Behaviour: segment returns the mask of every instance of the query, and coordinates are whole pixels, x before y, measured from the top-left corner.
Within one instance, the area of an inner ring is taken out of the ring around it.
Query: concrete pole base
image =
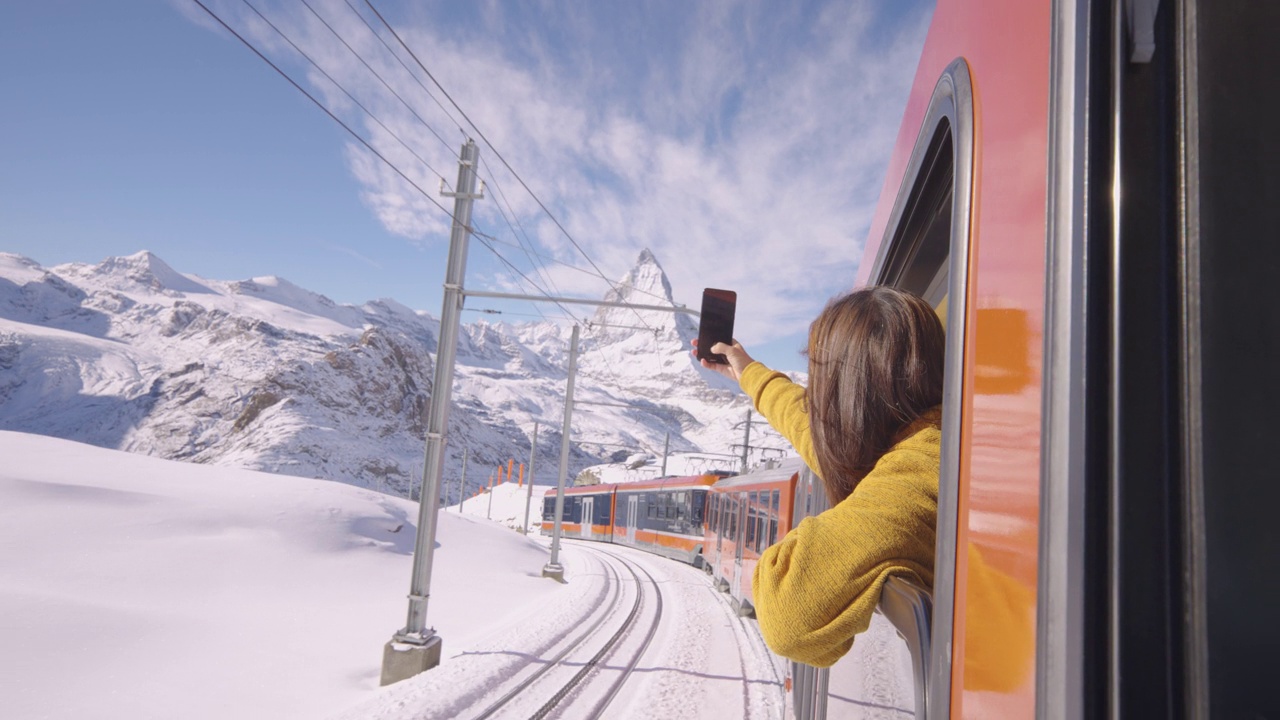
[[[439,665],[442,649],[442,638],[438,635],[433,635],[425,644],[420,645],[390,640],[384,647],[384,652],[380,685],[385,686],[414,676]]]
[[[557,563],[549,563],[543,566],[542,573],[543,577],[551,578],[559,582],[564,582],[564,567]]]

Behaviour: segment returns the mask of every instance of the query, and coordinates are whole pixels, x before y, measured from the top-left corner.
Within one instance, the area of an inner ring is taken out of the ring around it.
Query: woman
[[[738,343],[718,343],[710,349],[727,357],[728,364],[701,363],[737,381],[771,425],[786,437],[823,482],[831,508],[805,520],[762,554],[753,579],[753,600],[762,634],[770,648],[785,657],[817,667],[829,667],[848,651],[855,635],[867,630],[886,578],[900,573],[932,587],[940,450],[940,406],[943,386],[944,332],[935,310],[919,296],[889,287],[870,287],[831,301],[810,327],[808,351],[810,385],[807,390],[752,359]]]

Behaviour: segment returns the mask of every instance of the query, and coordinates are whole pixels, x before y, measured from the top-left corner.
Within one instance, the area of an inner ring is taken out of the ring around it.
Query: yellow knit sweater
[[[878,462],[847,499],[817,516],[806,518],[780,541],[764,551],[754,573],[753,600],[761,632],[770,649],[782,656],[817,667],[831,666],[851,648],[855,636],[868,628],[885,580],[892,574],[905,575],[932,587],[940,452],[940,409],[936,408],[903,430],[899,441]],[[816,469],[808,418],[803,408],[803,387],[755,362],[743,371],[739,384],[752,397],[758,411],[789,440],[810,467]]]

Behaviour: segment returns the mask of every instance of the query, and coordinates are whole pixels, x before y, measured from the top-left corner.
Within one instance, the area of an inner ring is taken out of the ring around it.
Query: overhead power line
[[[601,270],[586,252],[518,173],[505,159],[497,148],[484,134],[433,75],[372,3],[371,0],[365,0],[366,4],[374,13],[391,34],[461,115],[501,162],[563,234],[595,270],[597,275],[602,279],[616,292],[619,288]],[[648,325],[637,311],[637,316],[644,325]]]
[[[407,182],[425,198],[452,218],[452,213],[427,193],[420,186],[347,124],[260,51],[249,41],[231,27],[200,0],[192,0],[216,21],[306,97],[366,148]]]
[[[307,0],[301,0],[303,4],[364,66],[371,73],[381,82],[383,86],[397,98],[414,117],[452,153],[453,160],[458,158],[448,143],[395,89],[345,40],[329,22],[317,12]]]
[[[334,78],[307,53],[303,50],[286,34],[248,0],[241,1],[278,34],[297,52],[322,74],[349,99],[403,147],[441,180],[445,180],[444,175],[433,167],[412,148],[396,133],[389,128],[348,90]]]

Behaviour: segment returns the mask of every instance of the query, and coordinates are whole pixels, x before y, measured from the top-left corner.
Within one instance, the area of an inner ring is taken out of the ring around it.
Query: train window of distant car
[[[756,534],[756,521],[758,497],[757,492],[752,492],[748,494],[747,503],[748,508],[745,543],[746,548],[753,548],[755,544]]]
[[[771,492],[771,501],[770,524],[768,538],[768,544],[771,545],[777,542],[777,533],[780,503],[780,491],[776,489]]]

